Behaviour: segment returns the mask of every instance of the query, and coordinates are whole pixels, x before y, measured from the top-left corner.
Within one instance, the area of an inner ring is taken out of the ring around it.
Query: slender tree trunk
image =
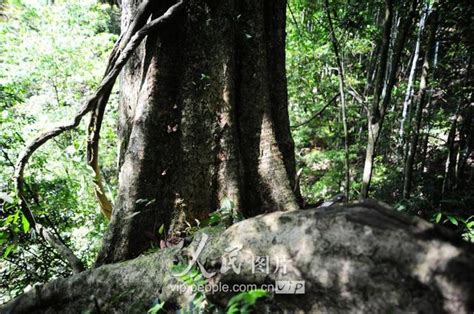
[[[405,170],[403,192],[403,197],[408,199],[410,196],[412,184],[413,170],[420,132],[422,122],[423,110],[429,98],[428,91],[428,79],[430,72],[430,68],[433,57],[433,47],[438,24],[438,3],[434,3],[432,11],[428,18],[428,22],[427,39],[425,47],[424,59],[420,81],[419,92],[419,100],[416,109],[412,138],[409,147]]]
[[[362,182],[361,199],[367,198],[371,182],[375,152],[375,146],[378,139],[380,128],[380,112],[379,103],[383,88],[386,69],[387,65],[393,16],[393,0],[386,0],[386,5],[382,40],[379,58],[379,65],[374,85],[374,98],[371,107],[367,110],[368,124],[368,136]]]
[[[459,150],[456,165],[455,178],[454,187],[457,188],[463,183],[464,179],[465,166],[467,161],[473,150],[474,143],[473,136],[474,123],[473,122],[474,114],[473,116],[474,108],[470,105],[473,101],[473,91],[471,86],[470,91],[466,99],[466,108],[462,109],[461,115],[462,123],[460,127],[460,137]],[[467,63],[466,74],[464,80],[464,86],[466,87],[470,86],[469,82],[472,69],[472,50]]]
[[[339,89],[341,105],[342,118],[344,134],[344,146],[345,156],[344,160],[345,168],[345,179],[344,188],[345,192],[346,200],[349,200],[350,194],[350,170],[349,147],[349,136],[348,132],[346,107],[345,96],[345,79],[344,66],[340,54],[339,49],[339,45],[334,31],[333,24],[330,12],[328,0],[325,0],[325,8],[327,16],[331,39],[332,44],[334,52],[336,59],[338,69],[339,85]]]
[[[289,130],[285,68],[285,19],[286,1],[261,0],[257,1],[204,1],[190,0],[181,16],[159,35],[149,36],[130,61],[122,78],[119,128],[120,146],[119,195],[98,261],[98,265],[136,257],[158,240],[157,231],[163,224],[169,236],[179,236],[188,224],[207,219],[210,212],[220,208],[227,199],[232,201],[236,210],[248,216],[270,211],[298,209],[297,199],[294,194],[295,164],[292,139]],[[127,26],[139,3],[134,0],[123,1],[123,26]],[[158,15],[170,5],[172,1],[161,1],[153,4],[153,9]]]
[[[467,161],[472,154],[474,150],[474,107],[470,106],[464,110],[466,113],[463,119],[464,146],[460,147],[459,160],[458,158],[456,173],[456,186],[461,186],[467,179],[465,175]],[[470,104],[473,101],[472,92],[470,98]]]
[[[379,124],[377,123],[374,124],[368,121],[368,135],[364,165],[362,181],[362,187],[360,197],[362,200],[368,197],[369,190],[372,177],[373,165],[375,153],[375,145],[379,131]]]
[[[428,170],[426,166],[428,158],[428,152],[430,133],[433,125],[432,120],[433,113],[434,109],[433,106],[429,106],[426,111],[426,120],[427,122],[425,127],[424,128],[423,137],[421,141],[420,158],[421,160],[419,169],[421,173],[421,177],[422,181],[424,179],[424,175],[426,174]],[[431,99],[428,103],[429,104],[431,103]]]
[[[455,176],[455,171],[458,152],[459,146],[455,144],[458,132],[458,122],[460,115],[461,105],[459,104],[457,108],[456,112],[452,120],[447,142],[448,153],[445,164],[445,169],[443,178],[443,182],[441,192],[442,198],[450,191],[453,185]]]
[[[367,76],[366,80],[367,80],[363,93],[364,96],[367,97],[368,93],[372,90],[376,75],[377,71],[377,57],[379,53],[380,45],[376,45],[376,46],[371,52],[370,56],[368,60],[367,69]]]
[[[387,9],[384,26],[384,35],[382,39],[380,62],[379,68],[374,88],[374,97],[372,105],[368,111],[368,134],[366,154],[363,173],[363,178],[360,199],[368,198],[373,169],[373,165],[377,144],[382,128],[387,109],[391,99],[392,90],[395,85],[399,64],[408,35],[414,20],[418,1],[414,0],[410,2],[409,9],[406,16],[401,23],[401,28],[397,33],[397,37],[395,41],[392,61],[388,65],[388,54],[391,38],[390,40],[393,11],[393,2],[387,0]],[[387,80],[385,79],[387,68],[389,69]]]
[[[413,85],[417,66],[418,62],[421,40],[421,35],[423,31],[428,8],[426,6],[423,10],[420,20],[417,35],[413,57],[412,63],[410,69],[405,96],[403,104],[402,115],[400,123],[399,135],[400,141],[402,147],[404,146],[404,142],[405,122],[407,117],[408,111],[409,106],[411,105],[413,92]]]

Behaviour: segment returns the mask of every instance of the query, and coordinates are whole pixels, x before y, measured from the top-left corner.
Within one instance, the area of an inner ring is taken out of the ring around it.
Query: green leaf
[[[208,222],[208,224],[211,226],[220,222],[221,220],[221,219],[220,215],[216,212],[212,213],[211,212]]]
[[[12,244],[11,244],[9,245],[8,245],[3,255],[3,258],[7,258],[10,253],[16,248],[16,245]]]
[[[234,314],[239,313],[238,304],[239,303],[233,303],[233,304],[229,306],[226,312],[228,314]]]
[[[247,309],[255,304],[259,298],[266,297],[268,294],[266,290],[260,289],[257,289],[246,292],[242,292],[232,297],[229,301],[227,307],[228,308],[227,313],[240,313],[247,312]],[[233,312],[235,310],[238,312]]]
[[[158,233],[160,234],[158,235],[163,235],[165,228],[164,224],[162,224],[159,229]]]
[[[21,212],[17,211],[16,212],[13,216],[13,223],[15,226],[18,222],[19,216],[19,213]]]
[[[438,223],[440,222],[442,217],[442,212],[441,214],[440,212],[436,214],[435,218],[435,222]]]
[[[458,225],[458,221],[456,217],[451,216],[447,216],[447,217],[452,224],[457,226]]]
[[[245,298],[247,304],[252,305],[254,305],[259,298],[266,297],[268,292],[262,289],[255,289],[257,290],[252,290],[248,292],[247,293],[244,298]]]
[[[151,308],[149,309],[147,313],[154,314],[155,314],[162,310],[165,304],[165,302],[160,303],[156,304]]]
[[[27,233],[30,229],[30,224],[27,219],[25,215],[22,214],[21,217],[22,225],[24,234],[25,233]]]

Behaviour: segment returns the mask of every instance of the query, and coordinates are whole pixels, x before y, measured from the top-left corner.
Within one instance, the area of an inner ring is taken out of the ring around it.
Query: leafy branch
[[[91,112],[91,120],[89,124],[88,163],[93,169],[95,173],[94,180],[95,190],[101,209],[106,217],[110,218],[112,211],[112,205],[106,196],[101,178],[98,161],[99,133],[105,109],[113,87],[118,76],[125,64],[145,37],[170,20],[183,5],[185,0],[181,0],[169,8],[163,15],[146,23],[151,13],[150,8],[152,1],[148,0],[143,2],[129,27],[116,43],[110,56],[105,74],[95,94],[89,99],[69,122],[55,127],[43,133],[29,143],[20,154],[17,162],[14,176],[17,196],[18,196],[20,208],[33,230],[57,250],[64,259],[68,261],[74,272],[80,272],[84,270],[84,266],[78,257],[56,236],[38,222],[28,205],[24,190],[24,171],[32,154],[48,141],[67,131],[77,128],[84,116]]]

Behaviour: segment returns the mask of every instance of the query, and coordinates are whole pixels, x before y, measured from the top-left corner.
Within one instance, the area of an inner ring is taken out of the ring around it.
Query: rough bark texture
[[[472,247],[454,243],[447,231],[418,218],[403,216],[392,209],[373,201],[354,205],[288,212],[279,212],[258,216],[233,225],[222,233],[209,230],[199,231],[190,245],[183,248],[167,248],[156,253],[129,261],[105,266],[64,279],[56,280],[25,294],[14,300],[1,309],[2,313],[68,312],[121,313],[143,313],[158,300],[165,301],[170,310],[190,302],[190,295],[171,290],[171,286],[179,281],[170,273],[173,262],[189,255],[195,250],[204,233],[211,236],[199,258],[207,271],[217,271],[220,267],[220,258],[228,247],[242,246],[242,255],[238,255],[237,262],[243,262],[240,275],[230,271],[223,274],[219,273],[208,282],[212,285],[242,283],[268,284],[278,280],[305,280],[307,293],[300,295],[273,295],[269,302],[272,310],[297,310],[310,313],[321,312],[339,313],[344,312],[385,313],[389,312],[454,313],[468,313],[474,311],[474,271]],[[252,273],[251,266],[247,257],[249,253],[258,256],[269,256],[271,273]],[[224,306],[232,294],[221,293],[208,296],[209,300]],[[274,273],[276,258],[290,260],[286,274],[280,271]]]
[[[119,131],[120,141],[120,157],[119,194],[104,245],[98,259],[98,265],[124,260],[135,257],[156,241],[157,231],[163,223],[169,235],[178,235],[190,223],[207,218],[209,213],[221,207],[224,198],[230,199],[238,210],[248,216],[275,210],[294,210],[298,208],[297,199],[293,193],[295,172],[293,142],[290,135],[287,107],[284,46],[285,38],[285,1],[233,1],[205,1],[189,0],[181,16],[156,36],[149,36],[129,63],[122,78]],[[136,0],[123,1],[123,26],[127,26],[138,4]],[[167,8],[172,2],[162,1],[153,5],[157,15]]]

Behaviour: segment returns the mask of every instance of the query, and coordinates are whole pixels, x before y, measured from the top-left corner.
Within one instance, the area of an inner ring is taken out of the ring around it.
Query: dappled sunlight
[[[456,277],[449,274],[450,266],[457,258],[461,256],[462,251],[452,245],[443,243],[438,241],[432,241],[426,252],[418,254],[418,261],[412,270],[412,274],[417,277],[420,281],[430,286],[435,285],[438,290],[442,293],[444,301],[443,306],[444,310],[453,313],[458,312],[462,312],[468,299],[465,295],[462,284],[453,279]]]
[[[460,250],[453,246],[436,241],[433,241],[429,247],[427,248],[427,252],[424,252],[418,255],[419,261],[413,270],[413,275],[417,276],[422,282],[428,283],[436,276],[436,272],[440,269],[445,269],[447,266],[450,260],[460,255]]]

